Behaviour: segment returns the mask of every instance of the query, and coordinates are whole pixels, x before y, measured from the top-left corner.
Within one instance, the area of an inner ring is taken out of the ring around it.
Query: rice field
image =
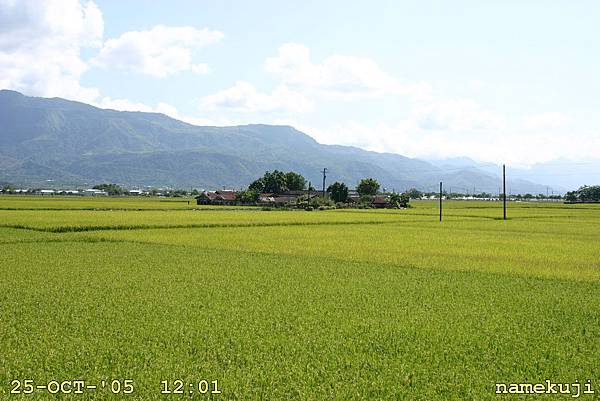
[[[162,400],[167,399],[278,400],[438,400],[571,399],[572,395],[495,395],[496,383],[588,383],[597,394],[580,394],[583,399],[600,399],[600,207],[592,205],[509,203],[509,220],[503,222],[501,204],[484,202],[445,202],[443,223],[438,221],[437,202],[413,202],[413,209],[399,210],[264,211],[254,208],[201,208],[184,200],[120,198],[52,198],[0,196],[0,383],[0,399]],[[81,380],[99,387],[80,394],[51,394],[42,389],[23,395],[25,379],[37,384]],[[125,380],[131,380],[133,391],[124,395]],[[21,394],[10,394],[19,379]],[[115,380],[121,393],[113,394]]]

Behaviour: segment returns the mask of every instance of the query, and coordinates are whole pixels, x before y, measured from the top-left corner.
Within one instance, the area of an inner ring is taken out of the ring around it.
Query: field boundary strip
[[[168,230],[203,228],[262,228],[288,226],[303,227],[301,226],[329,225],[333,226],[338,225],[368,225],[381,224],[392,225],[397,224],[406,229],[413,230],[423,230],[423,226],[417,226],[411,225],[411,223],[426,224],[439,227],[438,221],[418,220],[405,220],[398,221],[339,222],[315,222],[267,223],[231,224],[223,223],[196,225],[152,225],[128,226],[124,228],[121,226],[83,227],[68,226],[52,227],[43,228],[18,225],[0,225],[0,228],[4,228],[56,234],[102,231]],[[537,232],[533,233],[527,230],[515,228],[508,229],[504,228],[502,234],[524,234],[536,236],[547,236],[555,234],[550,232]],[[597,238],[597,235],[583,235],[580,233],[568,233],[562,232],[561,236],[571,237],[577,239],[584,238],[593,239]],[[497,233],[498,229],[496,225],[491,228],[476,227],[477,233]],[[1,244],[11,243],[32,242],[44,242],[44,239],[34,240],[4,240],[0,239]],[[473,233],[474,229],[470,227],[451,226],[453,230]],[[58,241],[63,241],[60,239],[52,239]],[[449,220],[453,222],[458,220]]]
[[[387,221],[383,220],[379,221],[374,220],[370,221],[342,221],[294,222],[251,223],[211,223],[189,224],[159,225],[115,225],[93,226],[62,226],[38,227],[15,224],[8,224],[0,225],[0,227],[28,230],[41,232],[60,233],[98,231],[121,230],[171,229],[194,228],[234,228],[257,227],[297,226],[339,225],[366,225],[389,224],[396,224],[406,222],[423,222],[423,220],[393,220]]]
[[[33,238],[18,240],[0,240],[0,246],[5,245],[25,244],[40,243],[75,243],[79,242],[88,243],[128,243],[147,244],[151,244],[150,242],[146,242],[134,240],[118,239],[99,237],[85,237],[76,239],[72,238],[58,237],[60,238]]]
[[[297,226],[342,225],[368,225],[387,224],[420,223],[428,222],[429,220],[406,218],[416,216],[431,216],[434,214],[412,214],[410,215],[399,215],[404,218],[389,220],[366,220],[338,221],[301,221],[279,222],[227,223],[203,223],[181,224],[164,224],[102,225],[74,226],[76,225],[38,227],[29,225],[17,224],[0,224],[0,227],[54,233],[61,233],[95,231],[118,230],[172,229],[193,228],[233,228],[256,227]],[[506,219],[508,220],[531,220],[535,219],[555,221],[559,219],[576,219],[580,216],[519,216]],[[479,216],[466,216],[449,214],[446,218],[454,222],[456,218],[469,218],[471,221],[479,219],[484,220],[501,221],[503,217]]]
[[[250,212],[261,211],[259,207],[251,208],[136,208],[132,207],[128,208],[110,207],[103,208],[93,207],[80,207],[58,208],[60,207],[52,208],[41,208],[33,207],[29,208],[15,207],[0,207],[0,211],[163,211],[167,212],[174,211],[246,211]]]
[[[464,218],[473,219],[496,220],[503,220],[503,216],[500,214],[496,216],[471,214],[457,214],[452,212],[456,210],[461,210],[461,208],[448,208],[445,213],[445,218]],[[373,216],[381,215],[412,216],[428,216],[435,217],[439,216],[439,211],[436,209],[432,209],[428,212],[411,212],[404,214],[402,214],[395,212],[377,211],[361,212],[361,214]],[[566,215],[528,215],[508,216],[507,220],[538,219],[574,219],[585,218],[589,216],[573,215]],[[336,213],[357,214],[357,212],[341,210],[338,210],[334,212]],[[525,209],[519,209],[520,214]]]
[[[362,267],[366,264],[375,268],[387,268],[391,267],[410,270],[427,271],[436,274],[476,275],[482,277],[496,276],[509,279],[551,281],[559,283],[577,283],[596,287],[600,284],[596,278],[589,278],[546,275],[532,271],[524,270],[518,272],[512,271],[486,270],[467,268],[454,268],[450,269],[437,267],[421,266],[411,263],[402,263],[380,260],[376,261],[362,260],[349,260],[342,257],[331,255],[302,255],[302,258],[321,261],[343,262],[345,264],[356,264]],[[0,242],[0,246],[5,244],[18,245],[23,245],[31,243],[43,242],[55,244],[84,243],[90,244],[97,243],[132,244],[144,246],[158,246],[170,248],[186,248],[190,245],[154,242],[132,239],[123,239],[88,237],[70,238],[47,240],[29,240],[12,243],[4,243]],[[210,246],[195,246],[195,248],[206,252],[217,253],[226,252],[238,254],[257,256],[280,256],[286,258],[296,258],[300,255],[292,253],[276,253],[264,250],[252,250],[221,248]]]

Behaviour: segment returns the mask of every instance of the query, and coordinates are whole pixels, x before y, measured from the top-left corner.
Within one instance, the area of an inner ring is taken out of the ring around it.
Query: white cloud
[[[131,31],[123,34],[117,38],[106,41],[98,56],[94,60],[95,64],[109,68],[125,69],[158,77],[163,77],[183,71],[190,70],[198,73],[205,74],[209,72],[208,64],[193,64],[193,54],[201,48],[218,41],[224,36],[222,32],[206,29],[197,29],[189,26],[179,27],[170,27],[159,25],[147,31]]]
[[[252,113],[279,112],[305,113],[314,110],[314,102],[322,97],[331,100],[353,100],[390,94],[410,96],[414,100],[425,100],[430,98],[431,87],[425,83],[406,85],[381,70],[371,59],[339,55],[331,55],[318,64],[311,63],[308,47],[300,44],[288,43],[281,46],[277,56],[266,59],[265,69],[277,77],[279,81],[270,93],[261,92],[249,82],[238,81],[231,87],[202,98],[200,104],[202,111],[212,111]]]
[[[276,88],[270,93],[261,93],[250,83],[243,81],[237,81],[233,87],[218,92],[212,95],[206,96],[201,99],[200,105],[201,109],[206,111],[223,109],[231,111],[248,113],[257,112],[289,111],[296,112],[303,112],[312,110],[313,104],[300,93],[289,90],[286,86],[280,86]]]
[[[82,75],[89,69],[88,63],[81,58],[82,48],[101,48],[100,58],[106,61],[120,62],[123,68],[128,61],[132,67],[138,65],[142,72],[158,75],[173,73],[183,69],[188,69],[199,74],[206,74],[211,71],[207,64],[192,62],[192,55],[196,49],[218,40],[223,36],[220,32],[183,27],[172,28],[160,26],[146,32],[130,32],[107,42],[102,48],[104,23],[102,13],[93,1],[84,2],[76,0],[26,0],[20,1],[0,0],[0,88],[13,89],[32,96],[61,97],[81,101],[105,108],[133,111],[160,112],[179,119],[191,121],[195,119],[180,115],[174,107],[165,103],[159,103],[154,107],[124,99],[114,99],[103,97],[97,88],[84,87],[80,83]],[[124,55],[124,60],[118,60],[118,52]]]
[[[302,44],[288,43],[281,46],[276,57],[268,58],[264,64],[267,71],[279,77],[283,83],[298,91],[345,99],[352,99],[378,96],[388,93],[425,97],[429,94],[431,88],[427,84],[405,85],[385,72],[371,59],[341,55],[333,55],[326,57],[320,64],[311,62],[309,49]]]
[[[103,29],[103,20],[101,12],[95,3],[90,1],[83,4],[77,0],[49,0],[42,2],[31,0],[14,1],[10,0],[0,0],[0,46],[3,50],[23,48],[30,49],[38,46],[41,42],[46,45],[51,45],[59,43],[64,44],[72,42],[79,46],[97,46],[101,44]]]
[[[310,135],[321,143],[350,145],[373,151],[390,152],[412,157],[450,157],[467,156],[482,162],[490,162],[524,166],[564,158],[575,160],[597,159],[600,146],[600,132],[589,131],[577,132],[575,128],[569,125],[573,120],[555,116],[541,115],[546,117],[533,116],[520,120],[516,119],[512,121],[503,116],[485,109],[473,101],[452,101],[448,102],[438,102],[427,109],[434,113],[439,112],[441,116],[434,125],[423,124],[421,111],[413,111],[407,118],[392,124],[379,123],[371,124],[362,123],[354,119],[317,126],[308,121],[293,119],[278,119],[275,123],[291,125]],[[560,127],[552,131],[540,130],[538,125],[529,126],[527,122],[540,120],[544,122],[561,123]]]
[[[296,119],[284,118],[279,118],[270,122],[277,125],[289,125],[309,135],[321,143],[353,146],[368,150],[382,152],[389,152],[392,147],[388,143],[391,138],[388,134],[390,133],[390,127],[384,124],[365,125],[353,120],[342,122],[332,123],[325,127],[318,127],[309,123],[305,123]]]
[[[102,97],[98,89],[81,86],[81,76],[90,68],[80,54],[82,49],[99,47],[100,51],[95,62],[110,68],[121,68],[161,77],[184,71],[205,74],[210,72],[209,66],[195,59],[197,51],[223,37],[221,32],[197,28],[157,26],[147,31],[131,31],[103,43],[103,15],[94,2],[82,0],[0,0],[0,88],[14,89],[35,96],[58,96],[87,102],[102,107],[120,110],[159,112],[190,123],[201,125],[232,125],[252,120],[287,123],[307,132],[321,142],[352,145],[372,150],[394,152],[410,156],[436,155],[445,157],[466,155],[485,161],[527,164],[563,157],[577,159],[597,157],[597,151],[600,147],[600,132],[592,131],[577,132],[572,117],[558,112],[537,114],[513,121],[510,117],[487,109],[473,100],[433,98],[429,84],[408,84],[387,73],[372,59],[334,54],[319,61],[311,60],[310,50],[302,44],[287,43],[281,46],[277,55],[265,60],[265,69],[277,79],[272,91],[261,91],[248,82],[239,81],[229,88],[200,99],[203,111],[214,111],[198,117],[181,115],[173,105],[160,102],[153,106],[128,100]],[[361,110],[351,109],[352,118],[316,127],[310,120],[302,121],[290,120],[295,114],[312,111],[319,100],[350,100],[385,96],[406,96],[411,100],[408,117],[395,123],[360,123]],[[474,80],[471,84],[474,89],[487,90],[488,83]],[[230,113],[243,113],[244,118],[232,119]]]
[[[179,118],[179,113],[175,107],[166,103],[160,102],[154,107],[148,105],[140,102],[135,102],[125,99],[112,99],[108,97],[103,97],[99,102],[95,102],[94,105],[101,108],[123,111],[134,111],[158,113],[164,114],[174,118]]]
[[[538,114],[526,117],[523,123],[526,128],[534,130],[544,130],[562,128],[567,126],[573,122],[572,118],[563,113],[557,112],[549,112],[547,113]]]
[[[211,70],[208,64],[202,63],[200,64],[195,64],[191,66],[191,70],[196,73],[204,75],[209,73],[212,71]]]
[[[77,100],[90,101],[98,96],[98,90],[94,88],[85,88],[80,85],[80,77],[89,67],[80,57],[80,48],[97,46],[101,43],[103,32],[103,16],[94,2],[81,3],[77,0],[52,0],[44,1],[26,0],[20,1],[0,0],[0,72],[0,88],[12,89],[40,96],[59,96]]]
[[[282,84],[310,99],[328,98],[348,100],[386,95],[408,96],[410,101],[407,117],[394,123],[375,123],[365,124],[358,121],[361,113],[344,121],[333,121],[328,124],[316,126],[308,119],[300,117],[301,121],[288,114],[272,121],[291,125],[309,134],[321,143],[351,145],[374,151],[396,153],[414,157],[435,156],[439,157],[468,156],[481,161],[524,165],[551,160],[560,157],[592,157],[600,142],[600,135],[587,132],[585,141],[574,141],[570,139],[572,119],[561,113],[546,113],[530,116],[520,120],[486,108],[472,99],[453,99],[434,97],[430,86],[426,84],[408,85],[381,70],[376,63],[368,59],[336,55],[329,56],[319,63],[311,62],[309,49],[300,44],[286,44],[280,47],[278,55],[266,60],[265,68],[279,78]],[[474,88],[485,88],[485,82],[475,80],[471,83]]]
[[[425,130],[442,130],[459,132],[488,130],[497,130],[505,126],[503,117],[498,114],[488,110],[483,109],[477,102],[469,99],[444,99],[442,100],[436,100],[420,104],[414,107],[411,113],[413,119],[418,123],[419,127]]]
[[[160,102],[153,106],[140,102],[135,102],[125,99],[112,99],[108,97],[104,97],[99,101],[93,103],[93,105],[100,108],[117,110],[122,111],[135,111],[166,114],[169,117],[195,125],[204,126],[229,126],[242,124],[242,122],[224,118],[206,118],[190,116],[181,114],[176,107],[168,103]]]

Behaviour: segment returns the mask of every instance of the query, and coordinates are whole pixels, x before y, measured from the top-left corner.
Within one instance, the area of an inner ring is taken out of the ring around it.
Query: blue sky
[[[600,158],[600,118],[597,114],[600,88],[600,54],[599,35],[600,5],[592,1],[438,1],[302,1],[103,1],[53,0],[44,2],[0,0],[0,87],[19,90],[29,95],[65,97],[108,108],[162,112],[191,123],[217,125],[253,123],[290,124],[325,143],[349,144],[372,150],[393,152],[416,157],[468,156],[477,160],[523,165],[558,159],[587,160]]]

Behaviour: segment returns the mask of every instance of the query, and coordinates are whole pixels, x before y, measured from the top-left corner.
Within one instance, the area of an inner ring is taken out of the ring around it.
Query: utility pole
[[[503,166],[503,218],[505,221],[507,217],[506,216],[506,171],[504,163]]]
[[[326,191],[325,188],[326,178],[327,168],[323,168],[322,175],[323,173],[323,179],[322,194],[324,200],[325,198]]]
[[[310,202],[311,194],[311,181],[309,181],[308,186],[308,196]]]
[[[443,193],[442,186],[442,182],[440,182],[440,186],[439,203],[439,215],[440,223],[442,220],[442,199]]]

